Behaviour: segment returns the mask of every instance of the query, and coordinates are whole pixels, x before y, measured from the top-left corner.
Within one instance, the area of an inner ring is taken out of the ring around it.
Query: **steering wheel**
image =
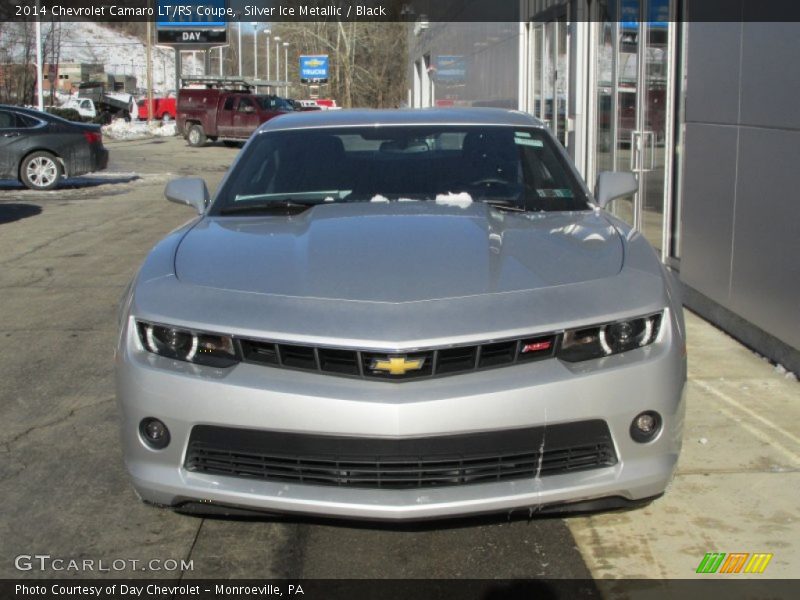
[[[469,184],[470,187],[486,186],[495,185],[501,185],[508,188],[513,187],[511,183],[504,179],[496,178],[492,177],[488,177],[473,181],[472,180]]]

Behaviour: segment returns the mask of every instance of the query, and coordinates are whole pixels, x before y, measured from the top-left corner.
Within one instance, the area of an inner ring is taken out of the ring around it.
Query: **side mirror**
[[[598,175],[595,192],[596,201],[601,208],[605,208],[614,199],[634,194],[638,191],[638,183],[635,175],[631,172],[615,172],[605,171]]]
[[[203,214],[208,206],[210,200],[210,196],[205,181],[200,178],[180,178],[168,182],[165,189],[165,196],[169,201],[192,206],[196,209],[198,214]]]

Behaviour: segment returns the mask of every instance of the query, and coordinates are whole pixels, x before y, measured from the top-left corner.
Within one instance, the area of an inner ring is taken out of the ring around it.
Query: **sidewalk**
[[[800,384],[697,316],[687,311],[689,375],[684,443],[676,477],[665,496],[644,509],[569,519],[568,524],[594,578],[639,578],[744,577],[797,578],[800,571]],[[706,552],[775,554],[762,575],[694,573]]]

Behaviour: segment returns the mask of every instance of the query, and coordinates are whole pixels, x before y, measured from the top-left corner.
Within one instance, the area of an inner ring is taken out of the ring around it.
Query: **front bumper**
[[[673,326],[664,327],[660,341],[646,348],[581,364],[568,364],[555,359],[444,378],[395,384],[358,380],[245,364],[218,370],[169,360],[145,352],[129,324],[117,352],[117,394],[122,416],[122,437],[125,462],[138,494],[148,502],[175,507],[188,503],[215,504],[267,511],[363,519],[412,520],[545,507],[612,497],[631,502],[661,495],[670,481],[680,451],[684,412],[683,393],[686,376],[683,342],[673,339]],[[569,473],[498,482],[406,489],[373,489],[262,480],[188,471],[184,466],[191,431],[197,425],[328,436],[383,438],[396,440],[543,427],[599,419],[608,425],[617,461],[614,465]],[[655,440],[643,445],[632,440],[629,431],[632,419],[643,410],[657,411],[663,419],[662,431]],[[171,444],[163,450],[151,450],[139,436],[139,422],[146,417],[158,417],[171,429]]]

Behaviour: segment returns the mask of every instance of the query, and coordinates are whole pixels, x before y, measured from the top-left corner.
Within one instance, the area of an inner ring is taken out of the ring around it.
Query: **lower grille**
[[[370,438],[308,435],[207,426],[193,427],[184,467],[194,472],[299,484],[394,489],[464,485],[533,478],[611,466],[617,461],[607,424],[602,420],[493,432],[407,439]]]

